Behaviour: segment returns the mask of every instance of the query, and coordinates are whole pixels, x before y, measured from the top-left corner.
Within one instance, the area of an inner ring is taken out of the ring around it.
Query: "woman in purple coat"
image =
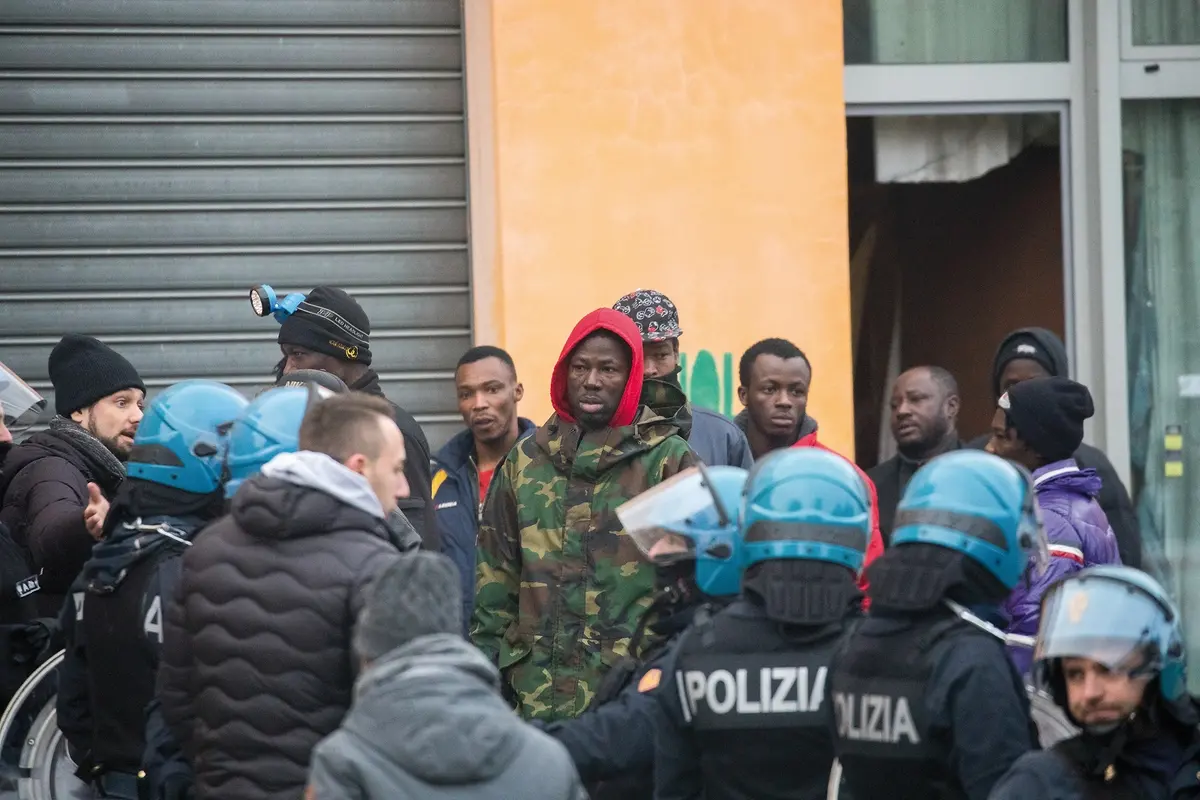
[[[1102,481],[1094,469],[1080,469],[1071,456],[1082,442],[1084,421],[1094,415],[1093,401],[1087,387],[1063,377],[1031,379],[1013,386],[999,399],[987,450],[1026,467],[1032,473],[1037,501],[1049,546],[1050,566],[1040,577],[1022,579],[1003,607],[1010,620],[1008,632],[1030,636],[1037,634],[1041,599],[1046,589],[1065,576],[1096,564],[1120,564],[1117,542],[1105,514],[1096,500]],[[1017,647],[1009,649],[1021,674],[1028,674],[1033,651]]]

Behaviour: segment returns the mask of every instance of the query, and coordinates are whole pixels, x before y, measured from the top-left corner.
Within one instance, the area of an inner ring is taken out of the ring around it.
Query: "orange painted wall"
[[[527,390],[521,412],[540,422],[550,414],[547,381],[564,337],[582,314],[641,286],[666,292],[681,310],[682,349],[692,364],[700,350],[710,351],[720,368],[727,352],[735,365],[744,348],[767,335],[789,337],[809,354],[815,373],[809,409],[820,421],[825,443],[853,455],[853,433],[841,0],[466,0],[468,108],[471,144],[473,257],[477,341],[501,344],[513,354]]]

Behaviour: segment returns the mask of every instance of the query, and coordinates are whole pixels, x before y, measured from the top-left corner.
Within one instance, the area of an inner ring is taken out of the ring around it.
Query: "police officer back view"
[[[996,615],[1000,605],[1028,568],[1043,570],[1048,557],[1027,472],[997,457],[975,451],[958,451],[933,459],[913,476],[897,509],[891,548],[868,569],[872,613],[853,634],[835,660],[830,676],[832,718],[844,785],[855,800],[930,800],[938,797],[983,800],[1006,769],[1033,745],[1028,699],[1020,677],[1006,654],[1003,633],[982,618]]]
[[[829,661],[842,638],[860,617],[861,595],[855,584],[872,532],[869,491],[850,463],[832,453],[804,448],[776,451],[754,467],[747,482],[742,522],[744,527],[742,597],[707,621],[698,619],[680,641],[666,675],[669,683],[658,693],[665,715],[656,734],[656,799],[696,798],[720,799],[825,798],[834,753],[824,708]]]
[[[163,628],[163,609],[178,575],[179,559],[195,532],[222,512],[221,478],[226,445],[225,426],[239,416],[248,403],[235,389],[212,381],[195,380],[179,383],[162,392],[148,408],[136,435],[128,466],[128,478],[120,487],[107,516],[105,534],[75,582],[60,619],[67,643],[59,680],[58,722],[80,767],[78,777],[93,783],[103,797],[137,798],[136,775],[141,768],[145,739],[145,710],[153,695]]]
[[[638,656],[618,663],[607,673],[588,709],[579,716],[541,726],[567,748],[593,800],[648,800],[653,796],[654,730],[660,710],[657,699],[669,650],[697,614],[705,614],[738,592],[740,579],[738,511],[747,472],[737,467],[719,466],[705,470],[690,468],[622,505],[616,514],[643,554],[655,564],[658,594],[636,629],[629,651]]]
[[[1097,566],[1070,576],[1052,587],[1044,598],[1035,655],[1034,677],[1083,731],[1048,750],[1026,753],[1001,780],[991,793],[992,800],[1083,800],[1087,798],[1194,798],[1200,796],[1200,718],[1195,700],[1186,691],[1186,660],[1178,613],[1163,589],[1150,576],[1126,566]]]

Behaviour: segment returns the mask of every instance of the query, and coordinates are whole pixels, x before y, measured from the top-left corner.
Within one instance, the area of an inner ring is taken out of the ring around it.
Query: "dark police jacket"
[[[1166,725],[1122,748],[1113,756],[1105,752],[1106,741],[1083,734],[1061,742],[1049,751],[1033,751],[1022,756],[993,789],[990,800],[1023,800],[1028,797],[1043,800],[1119,800],[1125,798],[1144,800],[1182,800],[1200,797],[1200,733],[1195,726],[1185,727],[1171,720]]]
[[[656,737],[656,799],[669,800],[704,797],[708,800],[768,800],[772,798],[825,798],[834,754],[826,713],[829,664],[844,635],[857,623],[857,611],[841,622],[819,628],[784,626],[767,618],[761,608],[742,598],[712,617],[710,623],[700,619],[681,638],[664,669],[663,686],[657,695],[665,720]]]
[[[934,800],[942,798],[986,799],[994,784],[1021,755],[1033,747],[1026,691],[999,638],[940,608],[916,616],[884,615],[877,609],[858,627],[834,661],[829,680],[829,704],[837,754],[843,770],[843,785],[855,800]]]
[[[566,747],[592,800],[652,800],[654,789],[654,735],[662,711],[655,697],[661,685],[668,655],[696,613],[707,614],[712,605],[700,606],[693,604],[654,622],[648,629],[652,639],[641,652],[641,660],[628,659],[615,665],[606,675],[587,709],[577,717],[539,726]],[[641,625],[633,641],[641,640]]]
[[[145,742],[145,711],[153,697],[163,633],[163,612],[177,586],[182,552],[203,523],[200,519],[160,516],[143,518],[138,528],[115,525],[108,539],[98,545],[67,597],[60,620],[66,641],[64,661],[60,669],[57,708],[58,723],[74,752],[85,759],[81,773],[96,775],[112,771],[134,774],[141,768]]]

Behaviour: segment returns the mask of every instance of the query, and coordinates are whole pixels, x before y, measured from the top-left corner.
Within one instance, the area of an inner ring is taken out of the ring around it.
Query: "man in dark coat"
[[[146,389],[136,369],[123,357],[93,337],[68,333],[54,348],[49,359],[49,374],[55,390],[56,415],[47,430],[35,434],[9,452],[0,471],[0,522],[28,555],[30,569],[38,576],[35,602],[40,616],[56,617],[69,586],[90,555],[93,544],[100,538],[109,502],[125,477],[125,466],[141,417]]]
[[[957,433],[957,417],[960,403],[957,382],[947,370],[934,366],[920,366],[901,373],[893,386],[890,407],[890,426],[897,445],[897,454],[866,472],[876,486],[880,529],[885,545],[890,541],[896,507],[912,475],[929,460],[943,453],[959,449],[962,445]]]
[[[352,390],[386,398],[381,388],[379,375],[371,368],[370,321],[360,304],[344,290],[328,286],[317,286],[282,324],[277,338],[283,357],[276,366],[277,378],[297,370],[315,369],[335,374]],[[410,494],[400,503],[399,508],[422,538],[425,549],[439,550],[440,544],[431,496],[430,447],[421,426],[409,412],[388,400],[393,410],[394,419],[404,438],[407,457],[405,472]]]
[[[300,452],[279,454],[243,482],[232,500],[231,514],[212,524],[185,553],[177,600],[167,607],[158,689],[164,719],[194,768],[196,797],[249,798],[297,798],[303,794],[312,748],[338,727],[351,703],[356,668],[350,645],[353,625],[373,578],[400,555],[390,540],[385,519],[407,490],[404,474],[405,444],[384,400],[353,393],[321,400],[307,412],[300,429]]]
[[[1065,346],[1055,333],[1043,328],[1032,327],[1015,330],[1005,337],[997,351],[993,367],[993,389],[996,400],[1014,384],[1034,378],[1055,377],[1069,377],[1069,365]],[[1137,517],[1128,493],[1107,456],[1100,450],[1085,443],[1074,453],[1073,458],[1080,469],[1093,468],[1100,476],[1102,483],[1098,500],[1117,539],[1122,565],[1142,568],[1142,547]],[[970,448],[983,449],[990,438],[990,433],[985,433],[966,444]]]

